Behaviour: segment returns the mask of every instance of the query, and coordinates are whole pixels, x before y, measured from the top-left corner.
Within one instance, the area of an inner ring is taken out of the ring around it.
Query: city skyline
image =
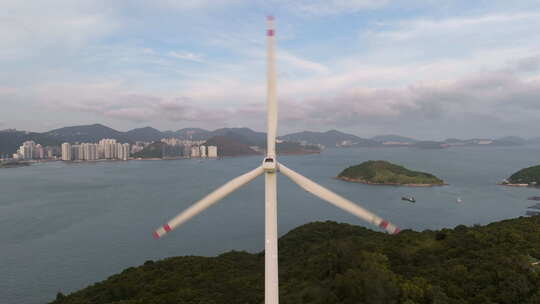
[[[336,129],[366,137],[375,134],[402,134],[424,138],[520,135],[531,138],[540,109],[536,103],[540,95],[540,41],[538,32],[529,30],[539,27],[540,8],[536,1],[445,2],[408,0],[400,2],[367,0],[347,1],[217,1],[158,1],[150,5],[135,3],[129,5],[102,1],[56,1],[39,4],[8,1],[0,17],[2,37],[0,59],[4,68],[0,75],[0,101],[4,115],[0,115],[0,129],[13,128],[42,132],[64,126],[99,122],[121,130],[150,125],[162,130],[190,127],[216,128],[245,126],[264,131],[264,114],[263,44],[259,34],[264,31],[263,16],[270,12],[276,15],[280,33],[278,59],[280,110],[280,134],[309,129],[316,131]]]
[[[87,161],[110,160],[124,160],[151,158],[146,156],[137,156],[137,153],[142,151],[147,147],[155,143],[160,143],[162,144],[159,158],[218,158],[218,147],[213,145],[209,145],[204,141],[182,140],[175,138],[163,138],[159,141],[150,142],[138,141],[134,144],[126,143],[122,143],[112,138],[104,138],[96,142],[83,142],[77,141],[76,143],[64,142],[59,145],[44,145],[33,140],[28,140],[23,142],[16,152],[11,155],[4,153],[0,155],[0,161],[39,161],[43,160],[50,161]]]

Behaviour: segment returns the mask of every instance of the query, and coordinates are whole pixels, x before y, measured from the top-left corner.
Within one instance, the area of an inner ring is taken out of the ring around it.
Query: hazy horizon
[[[379,136],[399,136],[411,138],[417,140],[424,140],[428,141],[431,140],[440,141],[452,138],[455,138],[463,140],[470,139],[496,139],[511,136],[516,136],[525,139],[538,139],[540,136],[533,136],[525,137],[515,134],[510,134],[502,136],[494,136],[458,137],[446,137],[426,138],[413,135],[396,133],[386,133],[374,134],[363,136],[356,134],[353,132],[348,132],[338,129],[325,129],[320,131],[305,129],[283,133],[285,132],[278,132],[278,136],[283,136],[295,133],[308,132],[320,132],[322,133],[330,131],[338,131],[344,133],[355,135],[362,138],[371,138]],[[256,132],[260,132],[264,133],[267,131],[263,129],[256,129],[245,126],[222,127],[214,128],[204,128],[185,126],[187,127],[168,129],[161,129],[148,125],[136,126],[132,128],[124,129],[118,129],[102,123],[92,123],[94,124],[82,125],[69,125],[58,128],[43,131],[27,130],[12,128],[0,128],[0,131],[11,129],[15,129],[18,131],[34,132],[43,133],[66,127],[75,127],[95,125],[101,125],[121,132],[125,132],[136,129],[153,128],[161,132],[175,132],[183,129],[196,128],[203,129],[207,131],[213,131],[224,128],[248,128]]]

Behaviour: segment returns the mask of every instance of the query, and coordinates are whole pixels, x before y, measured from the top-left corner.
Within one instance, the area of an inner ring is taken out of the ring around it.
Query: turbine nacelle
[[[278,166],[276,161],[274,157],[267,157],[263,160],[262,165],[262,167],[265,173],[266,172],[273,173],[277,171],[278,170]]]

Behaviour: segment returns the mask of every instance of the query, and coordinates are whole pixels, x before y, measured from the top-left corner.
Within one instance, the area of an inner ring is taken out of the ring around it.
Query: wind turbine
[[[342,197],[336,194],[276,161],[277,104],[276,97],[276,85],[275,54],[274,50],[275,34],[273,23],[274,18],[270,16],[266,18],[268,23],[267,36],[267,153],[261,166],[231,180],[182,212],[161,227],[155,230],[153,234],[154,238],[159,238],[177,227],[239,188],[245,185],[264,173],[265,177],[265,304],[279,304],[278,279],[277,217],[277,202],[276,173],[281,173],[307,191],[335,206],[340,208],[370,223],[383,229],[392,234],[396,234],[400,231],[398,227]]]

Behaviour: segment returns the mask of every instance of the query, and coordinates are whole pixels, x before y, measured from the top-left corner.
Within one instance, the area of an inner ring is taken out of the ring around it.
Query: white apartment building
[[[112,159],[116,158],[117,154],[117,144],[115,139],[103,139],[99,141],[99,144],[102,148],[99,150],[103,151],[103,158],[108,159]]]
[[[72,160],[72,151],[71,144],[69,143],[63,143],[61,146],[61,157],[63,161],[68,161]]]
[[[191,156],[192,158],[196,158],[200,157],[200,150],[198,146],[195,146],[191,147]]]
[[[200,148],[200,157],[205,158],[207,157],[207,151],[206,146],[201,145],[199,148]]]
[[[207,149],[207,157],[212,158],[216,158],[218,157],[218,153],[217,146],[208,146]]]

